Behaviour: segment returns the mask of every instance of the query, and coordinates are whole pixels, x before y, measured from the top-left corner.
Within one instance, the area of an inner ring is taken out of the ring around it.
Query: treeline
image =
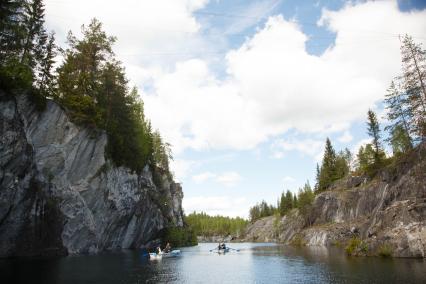
[[[199,213],[193,212],[185,217],[185,221],[195,234],[199,236],[214,236],[239,235],[242,233],[248,222],[248,221],[244,219],[239,217],[233,218],[221,216],[210,216],[203,212]]]
[[[289,190],[282,192],[280,197],[277,201],[277,205],[275,206],[264,201],[250,208],[249,213],[250,221],[253,222],[261,218],[269,216],[276,215],[283,216],[293,209],[298,208],[301,212],[305,212],[308,209],[314,198],[314,193],[308,181],[307,181],[303,187],[299,188],[298,194],[294,194]]]
[[[313,192],[308,183],[299,191],[298,197],[289,191],[282,193],[276,207],[263,201],[250,209],[250,220],[254,221],[260,218],[277,214],[284,215],[294,208],[299,208],[303,214],[307,211],[316,194],[329,189],[336,181],[349,175],[373,178],[380,170],[399,159],[419,143],[426,141],[426,52],[420,44],[416,44],[410,36],[407,35],[403,38],[401,48],[403,74],[394,78],[387,91],[384,102],[388,123],[384,129],[387,133],[387,138],[383,139],[383,135],[376,113],[371,110],[367,111],[367,134],[371,137],[371,142],[361,146],[355,156],[346,148],[338,152],[334,148],[330,139],[326,138],[324,154],[321,164],[316,167],[316,181]],[[392,156],[387,156],[384,149],[384,142],[388,143],[392,150]]]
[[[159,132],[152,129],[151,123],[145,116],[143,103],[138,94],[136,88],[130,88],[122,64],[115,57],[112,47],[117,38],[109,36],[103,31],[101,23],[94,18],[88,26],[82,26],[82,38],[78,38],[69,31],[68,38],[68,48],[62,50],[55,45],[54,32],[48,33],[44,27],[44,8],[42,0],[5,0],[0,3],[0,89],[9,95],[25,93],[42,109],[47,99],[53,99],[67,110],[73,122],[94,129],[104,129],[108,135],[108,142],[106,153],[117,166],[126,166],[136,172],[141,172],[146,165],[160,169],[169,174],[169,161],[171,157],[170,145],[164,142]],[[59,53],[63,56],[63,60],[56,69],[55,59]]]

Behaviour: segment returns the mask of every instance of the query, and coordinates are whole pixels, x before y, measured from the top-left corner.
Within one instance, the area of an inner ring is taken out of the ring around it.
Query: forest
[[[170,174],[169,163],[171,156],[170,144],[164,142],[158,130],[154,130],[144,113],[144,105],[135,87],[130,86],[121,62],[115,56],[113,49],[116,38],[108,35],[103,31],[102,23],[94,19],[87,25],[81,26],[82,38],[77,37],[69,31],[67,39],[68,47],[63,49],[56,45],[54,32],[49,32],[45,29],[43,0],[6,0],[0,2],[0,90],[2,96],[12,96],[26,94],[37,106],[39,110],[43,110],[47,100],[53,100],[67,110],[74,123],[92,129],[94,133],[100,129],[108,134],[108,144],[105,152],[117,166],[126,166],[138,174],[148,165],[152,168]]]
[[[243,231],[248,223],[248,221],[244,219],[239,217],[233,218],[221,216],[210,216],[203,212],[199,213],[194,212],[186,216],[185,221],[197,236],[229,236],[227,235],[237,236],[243,233]]]
[[[370,142],[360,147],[355,155],[347,148],[337,152],[334,148],[330,139],[326,138],[324,153],[321,164],[316,166],[316,181],[313,190],[308,181],[295,195],[289,190],[282,193],[275,206],[264,201],[250,208],[250,221],[253,222],[260,218],[273,215],[285,216],[292,208],[298,208],[302,214],[308,210],[314,199],[315,195],[330,189],[335,182],[348,176],[360,176],[371,180],[383,169],[394,164],[420,143],[426,141],[426,52],[421,45],[414,42],[412,37],[405,35],[402,40],[401,48],[402,74],[398,75],[391,81],[383,102],[385,109],[385,118],[386,124],[384,128],[379,123],[380,119],[374,111],[369,109],[367,113],[366,133],[370,136]],[[390,149],[391,153],[386,153],[386,145]]]

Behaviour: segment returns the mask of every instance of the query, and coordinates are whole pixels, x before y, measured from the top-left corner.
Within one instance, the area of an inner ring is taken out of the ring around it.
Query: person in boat
[[[158,246],[156,250],[156,252],[159,256],[162,252],[160,246]]]
[[[165,247],[163,251],[166,253],[169,253],[171,250],[171,246],[169,242],[168,242]]]
[[[220,244],[220,248],[218,249],[222,250],[225,250],[226,248],[226,247],[225,243],[221,243],[223,244]]]

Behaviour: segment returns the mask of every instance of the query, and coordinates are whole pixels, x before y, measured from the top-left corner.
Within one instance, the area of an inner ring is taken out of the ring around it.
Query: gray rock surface
[[[154,184],[151,172],[147,166],[142,173],[138,175],[123,167],[116,167],[105,158],[106,134],[96,130],[78,127],[72,123],[64,110],[52,101],[48,101],[46,109],[42,112],[38,112],[25,96],[6,98],[0,94],[0,245],[0,257],[25,255],[94,253],[104,249],[127,248],[137,248],[152,239],[158,231],[168,225],[183,226],[183,214],[181,204],[183,196],[182,187],[165,174],[160,174],[160,186]]]
[[[368,182],[359,178],[351,178],[341,181],[331,190],[317,195],[307,216],[302,217],[296,209],[286,216],[274,221],[275,217],[268,217],[257,221],[249,226],[246,231],[245,240],[252,241],[268,241],[275,239],[280,242],[316,246],[340,245],[345,247],[351,238],[361,238],[368,248],[367,255],[377,255],[383,245],[390,247],[394,257],[426,257],[426,142],[416,148],[411,154],[397,164],[381,172],[377,178]]]

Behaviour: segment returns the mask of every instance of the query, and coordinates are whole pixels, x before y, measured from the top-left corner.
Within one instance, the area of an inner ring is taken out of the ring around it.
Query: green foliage
[[[406,35],[403,39],[401,50],[403,75],[402,76],[403,80],[402,85],[408,99],[405,103],[406,108],[410,109],[411,119],[410,123],[413,135],[417,136],[422,141],[426,141],[426,52],[420,44],[416,44],[410,36]]]
[[[306,214],[310,207],[315,197],[315,195],[310,186],[309,182],[306,182],[304,186],[304,187],[299,189],[298,198],[298,202],[297,207],[301,213],[302,214]]]
[[[360,239],[358,238],[352,238],[349,242],[345,250],[348,255],[353,255],[364,254],[368,253],[368,245]]]
[[[250,221],[253,222],[261,218],[262,218],[274,215],[278,210],[275,206],[267,204],[264,200],[260,203],[255,205],[256,206],[251,207],[249,211]]]
[[[321,167],[317,166],[316,181],[315,189],[317,193],[327,189],[331,184],[337,180],[342,178],[349,173],[352,156],[350,152],[347,148],[343,151],[340,151],[337,155],[334,149],[329,138],[327,138],[326,141],[325,149]]]
[[[168,243],[170,243],[172,247],[177,247],[194,246],[198,244],[197,240],[197,236],[193,230],[191,228],[187,227],[170,227],[162,230],[159,234],[159,238],[161,239],[162,245],[163,246],[164,246]]]
[[[248,221],[239,217],[233,218],[221,216],[210,216],[203,212],[199,213],[194,212],[185,217],[185,220],[189,227],[193,230],[196,235],[203,236],[219,236],[234,235],[238,235],[242,234],[244,230],[248,223]]]
[[[44,79],[47,72],[51,72],[50,68],[53,64],[53,56],[49,57],[47,53],[54,54],[55,47],[53,39],[48,41],[48,37],[44,27],[44,6],[42,0],[34,0],[30,1],[18,0],[13,1],[9,0],[1,1],[0,8],[0,88],[10,94],[17,92],[27,92],[28,96],[35,95],[34,99],[39,109],[42,109],[43,103],[41,97],[45,97],[49,94],[46,90],[50,83]],[[46,69],[47,65],[48,60],[50,63],[50,67]]]
[[[377,253],[378,256],[386,258],[392,257],[393,250],[391,246],[387,244],[383,244],[379,246]]]
[[[87,27],[83,25],[82,30],[83,38],[79,39],[69,32],[68,39],[69,47],[64,53],[64,62],[58,69],[58,98],[62,105],[68,109],[74,122],[87,126],[105,129],[108,135],[107,153],[117,166],[125,166],[137,172],[141,172],[146,165],[150,164],[155,172],[156,166],[169,173],[169,160],[171,156],[169,144],[164,143],[158,131],[152,131],[149,121],[145,119],[143,102],[139,97],[136,88],[129,90],[124,68],[114,57],[112,49],[115,38],[107,35],[103,30],[100,22],[94,18]]]
[[[409,100],[408,93],[402,90],[401,83],[395,84],[395,81],[392,81],[385,97],[385,103],[387,111],[387,118],[391,123],[384,128],[391,133],[391,138],[386,140],[392,145],[395,154],[399,154],[405,152],[413,147],[413,142],[410,133],[413,133],[413,127],[410,122],[413,118]]]
[[[281,216],[283,216],[289,211],[296,206],[294,206],[294,201],[292,193],[291,193],[288,189],[286,193],[283,192],[280,199],[279,206],[279,212]]]
[[[368,114],[367,131],[372,139],[372,143],[360,147],[357,156],[358,163],[357,172],[359,174],[366,174],[370,177],[374,177],[380,169],[387,165],[389,161],[386,157],[386,155],[382,147],[380,139],[381,138],[380,129],[375,113],[369,109]]]
[[[367,114],[368,118],[367,125],[367,131],[368,135],[372,138],[372,142],[374,153],[374,163],[379,166],[383,160],[382,157],[380,153],[383,152],[380,140],[381,138],[380,128],[376,115],[372,110],[368,110]]]
[[[264,201],[250,208],[249,214],[250,216],[250,221],[253,222],[261,218],[270,216],[274,215],[278,215],[283,216],[287,214],[294,208],[298,208],[300,213],[305,215],[308,211],[315,197],[315,195],[308,180],[303,187],[299,189],[298,195],[294,194],[294,195],[288,190],[282,193],[277,205],[277,207],[268,204]]]
[[[408,132],[404,129],[402,125],[396,125],[391,131],[391,135],[389,140],[392,147],[393,154],[397,157],[407,152],[413,148],[412,144],[411,139]]]

